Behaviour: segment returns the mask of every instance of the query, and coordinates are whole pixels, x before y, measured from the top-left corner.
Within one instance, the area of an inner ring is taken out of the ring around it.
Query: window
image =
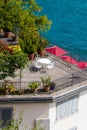
[[[6,122],[12,118],[12,114],[13,110],[12,108],[0,108],[0,122],[3,122],[0,126],[1,129],[6,123]]]
[[[70,115],[74,113],[78,110],[78,97],[74,97],[68,100],[68,115]]]
[[[56,109],[57,115],[57,119],[61,119],[67,116],[71,116],[70,115],[77,112],[78,110],[78,96],[73,96],[75,97],[71,97],[67,99],[57,103]]]
[[[57,115],[58,119],[64,118],[66,115],[66,102],[64,101],[60,103],[59,102],[57,109]]]

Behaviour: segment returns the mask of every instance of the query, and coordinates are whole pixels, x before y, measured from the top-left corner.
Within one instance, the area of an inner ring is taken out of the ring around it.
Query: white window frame
[[[56,118],[58,120],[69,116],[75,113],[78,111],[78,95],[75,95],[75,96],[69,97],[69,98],[65,99],[64,100],[57,102],[57,104],[56,104]],[[66,105],[64,106],[64,105]],[[64,109],[62,110],[62,109]],[[74,105],[73,105],[74,104]],[[63,111],[64,110],[64,111]]]

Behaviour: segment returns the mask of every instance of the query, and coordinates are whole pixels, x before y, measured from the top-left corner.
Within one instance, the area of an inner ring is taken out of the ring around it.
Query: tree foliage
[[[3,130],[19,130],[20,129],[20,125],[22,122],[22,113],[20,113],[18,118],[17,119],[13,117],[11,120],[8,120],[3,128]]]
[[[4,127],[3,126],[3,130],[20,130],[20,126],[22,123],[23,118],[22,115],[24,113],[20,112],[19,115],[19,117],[17,118],[12,117],[12,119],[7,121]],[[39,122],[33,126],[34,127],[28,130],[44,130],[46,129],[40,126],[40,122]],[[27,127],[25,127],[21,129],[27,130]],[[1,124],[2,124],[2,123],[1,122]]]
[[[7,28],[12,31],[19,34],[27,31],[27,33],[31,31],[30,30],[32,31],[32,29],[35,30],[39,30],[39,31],[43,30],[45,31],[50,28],[51,21],[49,20],[48,19],[46,15],[41,16],[37,16],[36,13],[36,12],[40,12],[41,11],[41,7],[37,4],[35,0],[26,0],[28,1],[22,0],[1,0],[0,3],[0,23],[1,21],[0,27],[3,28]]]
[[[3,79],[4,79],[8,76],[14,77],[15,75],[15,71],[18,69],[24,68],[27,62],[27,55],[19,51],[17,52],[13,52],[11,55],[9,52],[5,51],[4,53],[0,53],[0,80]]]
[[[19,37],[19,43],[25,48],[22,48],[24,51],[27,45],[29,48],[28,50],[30,50],[30,48],[34,48],[38,46],[40,39],[41,36],[40,35],[43,30],[44,32],[48,29],[50,29],[51,23],[50,19],[49,21],[46,15],[41,16],[40,14],[41,10],[41,7],[37,4],[35,0],[1,0],[0,3],[0,28],[3,28],[5,30],[9,30],[15,34],[17,34]],[[38,14],[40,15],[37,15]]]

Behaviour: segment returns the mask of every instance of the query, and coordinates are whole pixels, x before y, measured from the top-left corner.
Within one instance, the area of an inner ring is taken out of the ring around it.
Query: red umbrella
[[[87,62],[82,62],[82,61],[78,63],[77,67],[79,67],[81,69],[85,69],[87,66]]]
[[[77,61],[71,57],[69,56],[62,56],[61,59],[62,59],[68,62],[68,63],[77,64],[78,64],[78,61]]]
[[[67,52],[61,48],[57,46],[53,46],[51,47],[45,49],[45,50],[50,53],[55,54],[53,55],[60,56],[66,54],[68,54],[68,52]]]

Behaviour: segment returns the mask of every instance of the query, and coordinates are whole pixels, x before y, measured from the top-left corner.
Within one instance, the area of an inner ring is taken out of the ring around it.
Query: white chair
[[[43,67],[37,62],[35,62],[34,64],[37,70],[39,70]]]
[[[53,61],[51,64],[47,65],[47,68],[49,71],[53,69],[55,63]]]
[[[37,61],[40,57],[38,54],[35,56],[35,60]]]

